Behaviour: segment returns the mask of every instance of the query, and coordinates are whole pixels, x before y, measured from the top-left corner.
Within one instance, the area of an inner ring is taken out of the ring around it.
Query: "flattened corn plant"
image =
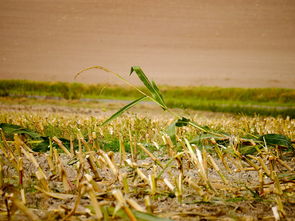
[[[144,220],[151,221],[197,219],[227,219],[231,218],[248,220],[263,219],[287,219],[295,216],[295,198],[294,150],[292,141],[286,136],[279,134],[252,135],[240,137],[225,133],[200,125],[186,117],[181,116],[168,108],[162,95],[155,82],[149,80],[140,67],[136,66],[131,68],[131,73],[135,72],[147,89],[147,93],[134,86],[120,75],[100,66],[94,66],[81,71],[76,76],[89,69],[100,69],[115,75],[140,92],[142,96],[119,110],[99,126],[103,127],[135,105],[147,99],[151,100],[175,118],[174,122],[166,129],[162,136],[162,145],[155,141],[149,145],[139,142],[129,132],[129,152],[122,136],[119,137],[119,153],[104,151],[99,140],[104,138],[103,131],[89,133],[87,138],[78,131],[75,138],[66,141],[55,136],[51,137],[41,136],[29,130],[15,126],[10,129],[7,124],[1,124],[0,161],[0,169],[1,219],[16,220]],[[187,127],[192,127],[201,132],[192,140],[180,135],[179,131]],[[46,153],[34,152],[34,143],[46,142]],[[245,207],[243,211],[238,205],[239,203]],[[139,157],[139,153],[143,154],[144,159]],[[151,145],[156,151],[151,151]]]

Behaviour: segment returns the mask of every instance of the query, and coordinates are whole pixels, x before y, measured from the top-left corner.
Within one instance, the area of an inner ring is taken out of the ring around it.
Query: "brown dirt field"
[[[85,67],[96,65],[102,65],[120,73],[128,73],[130,66],[139,65],[156,81],[160,84],[181,85],[205,85],[231,87],[280,87],[295,88],[295,2],[291,0],[278,1],[274,0],[192,0],[182,1],[178,0],[146,1],[142,0],[110,1],[80,0],[66,0],[60,1],[54,0],[43,2],[32,0],[21,1],[17,0],[1,0],[0,5],[0,79],[8,79],[12,78],[54,81],[72,81],[75,73]],[[91,83],[121,83],[111,76],[93,71],[81,77],[79,81]]]

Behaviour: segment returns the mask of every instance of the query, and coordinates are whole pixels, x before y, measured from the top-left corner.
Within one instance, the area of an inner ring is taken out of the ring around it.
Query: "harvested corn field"
[[[281,134],[294,140],[295,120],[269,117],[254,117],[214,114],[199,112],[186,112],[189,118],[201,125],[206,125],[216,131],[222,132],[223,137],[203,132],[191,126],[176,127],[176,144],[167,133],[167,128],[175,119],[157,109],[147,107],[152,116],[136,109],[104,126],[100,126],[110,111],[106,111],[104,115],[79,111],[75,108],[65,107],[68,112],[49,112],[50,108],[33,110],[32,106],[23,107],[2,110],[0,115],[1,127],[1,219],[20,220],[191,220],[274,220],[280,218],[290,220],[295,218],[294,150],[290,139],[281,137],[285,143],[274,144],[275,138],[264,136],[263,142],[258,138],[265,134]],[[184,113],[179,110],[175,112]]]

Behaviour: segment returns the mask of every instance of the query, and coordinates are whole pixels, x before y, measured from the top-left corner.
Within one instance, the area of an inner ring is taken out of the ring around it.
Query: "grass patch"
[[[209,87],[183,87],[161,86],[161,90],[162,94],[165,98],[166,104],[170,107],[186,108],[191,109],[218,112],[241,113],[249,115],[253,115],[258,114],[268,116],[279,116],[295,118],[295,90],[291,89],[273,88],[231,88]],[[57,97],[69,100],[82,99],[102,99],[125,100],[132,100],[139,97],[140,93],[131,87],[126,87],[115,85],[104,85],[100,84],[92,85],[77,83],[55,82],[42,82],[22,80],[0,80],[0,96],[34,96]],[[141,91],[148,92],[144,87],[139,87]]]

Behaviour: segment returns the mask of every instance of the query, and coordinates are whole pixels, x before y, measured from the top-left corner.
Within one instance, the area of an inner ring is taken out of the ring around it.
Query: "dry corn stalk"
[[[160,161],[148,150],[140,143],[138,143],[138,145],[150,158],[151,156],[151,159],[161,167],[163,168],[163,167]]]
[[[113,196],[116,198],[117,202],[117,206],[115,210],[115,213],[118,209],[123,208],[127,215],[131,221],[135,221],[137,220],[136,218],[130,209],[127,205],[127,203],[124,197],[123,196],[122,192],[119,190],[116,189],[112,191]]]
[[[53,137],[52,140],[56,142],[59,147],[69,156],[72,158],[73,156],[62,143],[63,142],[56,137]]]
[[[11,199],[13,204],[26,215],[29,219],[33,221],[37,221],[40,220],[38,216],[34,214],[31,210],[24,205],[23,202],[22,202],[17,199],[13,198]]]
[[[97,220],[99,220],[103,218],[103,214],[102,214],[100,206],[96,198],[96,196],[93,188],[91,184],[84,184],[87,185],[86,190],[88,194],[91,201],[91,204],[95,212]]]

